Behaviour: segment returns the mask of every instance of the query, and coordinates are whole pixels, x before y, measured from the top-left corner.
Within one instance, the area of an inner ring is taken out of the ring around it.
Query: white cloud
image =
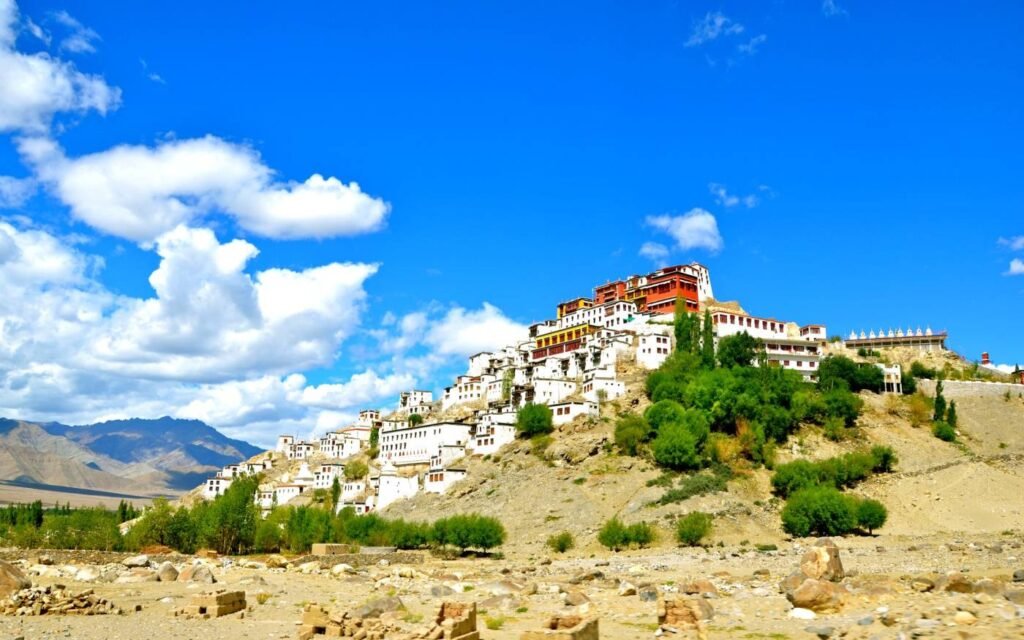
[[[685,250],[697,248],[703,248],[715,253],[723,247],[723,241],[719,232],[716,219],[710,212],[700,208],[694,208],[685,214],[678,216],[663,215],[657,216],[649,216],[646,220],[647,224],[670,235],[675,241],[678,248]]]
[[[25,25],[25,29],[34,37],[41,41],[48,47],[51,43],[52,39],[49,33],[29,18],[26,18]]]
[[[1009,269],[1006,275],[1024,275],[1024,260],[1018,259],[1013,259],[1010,264]]]
[[[822,5],[822,12],[827,17],[832,17],[844,15],[847,15],[847,11],[843,8],[834,0],[823,0]]]
[[[723,35],[738,35],[744,31],[744,26],[730,19],[719,11],[709,12],[701,19],[695,22],[690,36],[684,46],[691,47],[698,46],[714,40]]]
[[[527,337],[527,327],[510,319],[498,308],[485,301],[479,310],[468,310],[461,307],[453,307],[438,321],[432,324],[426,332],[423,342],[439,355],[467,357],[476,353],[497,349]]]
[[[68,158],[56,143],[46,138],[25,138],[18,143],[23,156],[78,219],[103,232],[143,243],[152,242],[158,235],[215,211],[233,216],[242,227],[259,235],[276,238],[320,238],[365,233],[380,229],[390,208],[386,202],[363,193],[356,182],[345,184],[336,178],[315,174],[303,183],[283,183],[275,181],[271,170],[252,147],[230,143],[214,136],[163,142],[154,147],[124,145],[77,158]]]
[[[170,415],[202,419],[231,434],[267,445],[281,429],[312,431],[324,410],[342,415],[393,398],[397,391],[416,385],[413,373],[358,372],[345,382],[309,386],[299,371],[334,364],[340,345],[357,331],[365,303],[364,281],[377,270],[375,265],[334,263],[300,271],[272,269],[249,275],[244,269],[258,250],[243,240],[220,243],[209,230],[180,228],[158,239],[155,248],[161,262],[149,278],[155,294],[147,299],[115,295],[93,278],[99,261],[52,234],[0,221],[0,397],[0,416],[79,423],[115,418]]]
[[[0,0],[0,88],[0,132],[15,131],[42,133],[47,131],[55,115],[62,112],[74,112],[81,113],[94,110],[104,115],[120,105],[121,90],[108,86],[101,77],[79,72],[73,64],[52,57],[45,53],[23,54],[15,49],[16,29],[18,22],[18,10],[13,0]]]
[[[1000,238],[999,241],[1000,245],[1008,246],[1011,250],[1016,251],[1024,250],[1024,236],[1016,236],[1009,238]]]
[[[35,193],[36,187],[35,181],[30,178],[20,179],[8,176],[0,176],[0,208],[16,208],[22,205]]]
[[[742,54],[754,56],[758,51],[760,46],[767,40],[767,34],[760,34],[750,39],[747,43],[738,45],[737,50]]]
[[[654,242],[645,242],[641,247],[638,254],[653,261],[660,263],[666,259],[670,253],[668,248],[662,244]]]
[[[93,53],[96,49],[94,43],[101,39],[98,33],[82,24],[65,10],[53,12],[53,18],[60,24],[68,29],[70,33],[60,42],[60,49],[75,53]]]
[[[730,208],[741,204],[748,208],[752,208],[756,206],[760,203],[760,198],[755,194],[749,194],[745,196],[741,196],[737,194],[730,194],[725,186],[717,183],[710,183],[708,186],[711,194],[715,196],[715,201],[725,207]],[[759,189],[763,190],[767,188],[762,185]]]

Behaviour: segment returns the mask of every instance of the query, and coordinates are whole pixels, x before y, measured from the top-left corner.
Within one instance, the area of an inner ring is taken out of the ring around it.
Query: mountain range
[[[177,495],[195,487],[223,466],[252,457],[262,450],[246,442],[229,438],[201,421],[163,417],[156,419],[126,419],[79,426],[72,426],[56,423],[37,423],[0,418],[0,483],[11,486],[50,490],[133,496]]]

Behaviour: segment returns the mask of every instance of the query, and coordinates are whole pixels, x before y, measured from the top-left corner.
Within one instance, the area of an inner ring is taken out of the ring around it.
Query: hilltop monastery
[[[313,441],[301,441],[288,434],[279,437],[275,451],[258,464],[230,465],[205,483],[203,497],[211,499],[222,493],[238,475],[264,472],[277,460],[301,460],[298,472],[261,487],[256,499],[266,511],[318,489],[330,489],[337,477],[342,490],[338,508],[351,507],[362,514],[423,491],[442,493],[467,474],[458,462],[469,455],[491,455],[515,438],[516,410],[531,402],[550,406],[555,426],[586,416],[597,416],[600,404],[625,394],[626,386],[617,374],[620,362],[647,370],[658,368],[673,351],[673,319],[677,304],[684,304],[686,312],[710,312],[716,339],[744,331],[764,342],[769,363],[802,373],[806,380],[814,380],[827,341],[826,327],[818,324],[802,325],[747,314],[735,303],[715,302],[708,268],[696,263],[665,268],[596,286],[591,297],[580,297],[557,304],[555,318],[530,325],[528,337],[494,351],[471,355],[467,369],[435,399],[432,391],[412,390],[401,393],[395,412],[383,418],[379,410],[362,410],[356,423]],[[346,478],[345,462],[375,449],[374,470],[365,478]],[[439,416],[457,414],[464,416],[458,420],[442,420]],[[311,469],[313,458],[322,462]]]

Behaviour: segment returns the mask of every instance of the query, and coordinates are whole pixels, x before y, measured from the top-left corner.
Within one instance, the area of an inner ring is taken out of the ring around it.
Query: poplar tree
[[[704,314],[701,341],[701,360],[702,364],[705,368],[712,369],[715,367],[714,333],[710,311],[706,309]]]
[[[939,422],[944,421],[947,408],[947,404],[943,394],[943,388],[942,381],[938,380],[936,387],[936,394],[934,403],[933,422]]]
[[[955,400],[950,402],[948,410],[946,416],[946,421],[949,425],[955,429],[958,425],[958,419]]]

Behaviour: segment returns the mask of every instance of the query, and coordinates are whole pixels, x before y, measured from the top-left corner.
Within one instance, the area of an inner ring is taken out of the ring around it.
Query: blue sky
[[[951,331],[950,345],[973,359],[986,349],[998,363],[1024,362],[1020,329],[1024,298],[1024,227],[1021,6],[1016,3],[890,3],[793,1],[765,3],[394,3],[176,3],[172,5],[1,1],[0,74],[21,87],[0,109],[0,280],[13,295],[0,308],[8,348],[0,348],[0,409],[6,416],[73,421],[165,413],[205,419],[235,436],[261,441],[280,430],[307,431],[343,423],[363,404],[386,404],[405,385],[439,389],[464,367],[463,357],[551,315],[556,301],[589,292],[594,284],[669,263],[697,260],[709,266],[718,298],[739,300],[752,313],[828,325],[830,332],[926,325]]]

